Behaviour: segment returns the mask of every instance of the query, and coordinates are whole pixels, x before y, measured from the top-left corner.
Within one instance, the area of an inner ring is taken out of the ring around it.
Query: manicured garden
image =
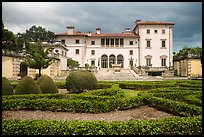
[[[136,82],[124,81],[111,82],[103,81],[98,81],[94,88],[95,89],[81,90],[77,90],[78,92],[69,92],[66,94],[61,94],[54,92],[50,93],[44,92],[36,94],[22,94],[2,95],[2,111],[11,110],[15,111],[18,110],[40,110],[44,111],[48,110],[50,111],[88,113],[101,113],[119,110],[123,110],[140,107],[145,105],[179,116],[174,118],[168,118],[149,120],[131,120],[126,122],[118,121],[114,122],[98,121],[66,121],[44,120],[8,120],[2,119],[2,134],[5,135],[172,135],[201,135],[202,131],[202,81],[198,80],[174,80],[170,81],[134,81]],[[61,89],[68,88],[65,81],[63,82],[55,82],[56,88]],[[18,87],[19,82],[10,82],[14,89]]]

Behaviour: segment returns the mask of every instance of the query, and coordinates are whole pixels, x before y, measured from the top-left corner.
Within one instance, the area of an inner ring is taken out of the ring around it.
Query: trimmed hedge
[[[176,87],[180,89],[185,88],[185,89],[188,88],[194,89],[195,88],[202,88],[202,81],[186,80],[168,80],[166,81],[138,81],[134,82],[126,81],[98,81],[98,84],[96,89],[109,88],[110,88],[112,84],[119,84],[119,87],[123,89],[133,89],[138,90],[145,89],[149,89],[153,87],[156,88],[167,87],[176,88]],[[59,82],[55,82],[58,88],[62,89],[66,89],[66,81],[63,81]],[[18,85],[17,84],[16,82],[13,82],[11,83],[14,88]],[[144,87],[147,86],[149,87]],[[183,83],[185,84],[182,84]]]
[[[2,110],[40,110],[61,111],[77,112],[96,113],[107,112],[111,111],[123,109],[128,109],[134,107],[138,107],[144,105],[143,101],[143,98],[138,96],[139,97],[129,98],[131,99],[125,98],[110,97],[104,96],[91,96],[87,95],[85,96],[76,95],[72,96],[64,96],[68,98],[64,99],[45,99],[47,98],[37,99],[22,98],[18,99],[7,99],[3,98],[2,105]],[[63,96],[58,96],[61,97]]]
[[[95,122],[87,121],[68,121],[64,122],[48,120],[2,120],[2,134],[5,135],[202,135],[202,107],[200,106],[202,102],[202,82],[198,81],[185,80],[183,81],[175,81],[153,82],[98,82],[105,89],[92,90],[78,94],[47,94],[13,95],[2,95],[2,110],[39,110],[64,111],[90,113],[96,113],[107,112],[117,110],[128,109],[146,105],[175,115],[184,116],[184,117],[150,120],[133,120],[126,122],[115,122],[93,121]],[[125,97],[124,94],[125,90],[120,88],[126,88],[142,90],[143,89],[147,89],[149,90],[138,93],[137,96],[131,97]],[[109,86],[104,86],[108,83]]]
[[[30,110],[40,110],[61,111],[82,112],[94,113],[107,112],[115,110],[132,108],[133,107],[138,107],[144,105],[142,97],[138,96],[130,98],[120,98],[125,96],[124,95],[123,90],[119,88],[117,84],[116,84],[111,87],[112,88],[106,89],[95,90],[79,94],[58,94],[54,95],[50,94],[38,95],[19,95],[7,96],[3,96],[2,105],[2,110],[19,110],[23,109]]]
[[[79,93],[84,91],[87,90],[95,89],[97,86],[97,80],[95,76],[95,75],[88,71],[74,71],[72,72],[67,76],[66,81],[66,86],[68,91]]]
[[[155,108],[159,110],[165,111],[167,112],[175,115],[188,116],[201,115],[202,113],[202,108],[195,105],[187,104],[183,102],[178,102],[176,101],[163,98],[155,97],[151,95],[147,94],[145,95],[143,95],[144,100],[143,100],[145,104]]]
[[[15,94],[38,94],[42,93],[42,92],[36,82],[29,76],[24,76],[18,84],[15,89]]]
[[[124,95],[125,90],[120,88],[119,85],[122,83],[118,82],[102,82],[99,84],[104,84],[109,83],[109,85],[112,85],[111,88],[92,90],[83,93],[77,94],[69,94],[61,95],[63,94],[53,95],[49,94],[45,96],[43,95],[25,95],[19,96],[15,95],[11,96],[3,96],[2,107],[3,110],[9,110],[30,109],[35,110],[39,109],[42,110],[61,111],[82,112],[95,113],[106,112],[115,110],[126,109],[137,107],[144,105],[148,105],[153,107],[176,115],[189,116],[197,115],[201,114],[201,108],[198,100],[193,99],[189,100],[190,99],[181,98],[185,95],[201,94],[201,89],[196,87],[193,91],[193,88],[178,87],[162,88],[151,89],[147,91],[141,92],[135,97],[130,97],[126,98]],[[172,82],[168,81],[165,86],[169,84],[170,85],[177,83],[174,81]],[[196,103],[195,105],[191,105],[186,103]],[[123,84],[125,85],[132,82],[127,82]],[[154,82],[158,85],[160,83]],[[143,83],[142,81],[138,83]],[[184,102],[177,102],[182,101]]]
[[[9,81],[6,77],[2,77],[2,95],[10,95],[14,94],[13,89],[13,87]]]
[[[174,101],[178,101],[187,103],[196,105],[197,106],[201,107],[202,105],[202,98],[199,99],[192,96],[195,95],[193,96],[197,95],[200,95],[201,97],[202,93],[201,91],[197,91],[195,90],[193,91],[189,90],[191,91],[185,90],[187,91],[180,92],[176,91],[178,92],[171,92],[167,93],[163,92],[160,92],[156,94],[154,93],[155,94],[150,94],[156,97],[164,98],[166,99],[170,99]],[[186,96],[189,96],[194,98],[186,98]]]
[[[37,81],[38,84],[43,94],[44,93],[58,93],[59,92],[57,87],[53,80],[52,79],[52,78],[47,75],[42,75]]]
[[[171,118],[151,120],[133,120],[126,122],[120,122],[114,121],[116,122],[94,121],[68,121],[62,122],[64,121],[44,120],[2,120],[2,135],[202,135],[202,116],[200,115],[195,117]]]

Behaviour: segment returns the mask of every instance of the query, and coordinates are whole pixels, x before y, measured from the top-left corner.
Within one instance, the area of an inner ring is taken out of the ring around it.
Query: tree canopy
[[[202,48],[201,47],[197,47],[191,48],[186,46],[182,48],[179,52],[175,52],[174,55],[174,60],[186,59],[193,58],[198,58],[202,60]]]
[[[32,27],[27,30],[26,31],[26,32],[21,34],[21,33],[17,34],[22,36],[21,37],[24,39],[26,39],[31,42],[50,42],[54,41],[55,37],[55,36],[54,32],[49,31],[44,28],[40,26],[36,27],[38,26],[34,25]]]
[[[42,43],[38,42],[36,43],[30,43],[27,49],[26,48],[26,53],[25,62],[27,63],[28,67],[36,69],[40,70],[39,71],[39,76],[41,76],[41,69],[45,69],[46,68],[51,64],[54,59],[54,58],[50,56],[50,54],[53,50],[53,47],[49,47],[45,49],[43,48]]]
[[[71,59],[70,57],[68,60],[67,58],[67,66],[71,68],[72,69],[75,67],[79,67],[80,64],[76,61]]]
[[[28,45],[28,42],[25,38],[24,40],[20,34],[19,32],[16,36],[12,31],[9,31],[9,30],[5,28],[3,21],[2,22],[2,49],[4,49],[10,51],[18,51],[18,52],[22,50],[23,48],[24,43],[26,45]]]
[[[13,32],[8,30],[8,29],[5,28],[3,21],[2,22],[2,49],[11,50],[16,51],[21,49],[23,47],[21,46],[20,45],[20,40],[16,38],[16,37],[13,33]]]

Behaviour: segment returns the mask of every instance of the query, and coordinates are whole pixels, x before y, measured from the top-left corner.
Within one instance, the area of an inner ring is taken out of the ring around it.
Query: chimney
[[[88,32],[88,36],[91,36],[91,33],[93,32],[89,31]]]
[[[101,32],[101,28],[96,28],[96,34],[100,34]]]
[[[76,27],[72,26],[67,26],[67,33],[70,34],[74,34],[74,28]]]
[[[127,27],[126,29],[125,27],[125,32],[127,32],[131,31],[129,27]]]
[[[142,21],[138,19],[138,20],[135,21],[136,26],[137,25],[139,21],[140,22]]]

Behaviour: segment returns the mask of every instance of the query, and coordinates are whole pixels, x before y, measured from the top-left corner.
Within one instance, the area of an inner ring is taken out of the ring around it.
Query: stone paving
[[[135,73],[135,72],[128,69],[122,69],[121,72],[114,72],[113,70],[109,69],[101,69],[96,73],[94,73],[97,79],[97,80],[102,81],[152,81],[169,80],[184,79],[188,79],[188,77],[169,77],[153,76],[140,76]],[[65,81],[67,76],[62,76],[64,77],[55,77],[54,80],[57,81]]]
[[[133,71],[129,69],[122,69],[121,72],[114,72],[113,70],[109,69],[101,69],[96,72],[98,73],[94,73],[98,81],[151,81],[168,80],[173,80],[182,79],[190,79],[187,77],[174,77],[176,76],[170,77],[154,76],[140,76]],[[54,77],[53,80],[56,81],[65,81],[67,76],[62,76],[58,77]],[[15,77],[17,78],[7,78],[10,80],[20,80],[20,77]]]

